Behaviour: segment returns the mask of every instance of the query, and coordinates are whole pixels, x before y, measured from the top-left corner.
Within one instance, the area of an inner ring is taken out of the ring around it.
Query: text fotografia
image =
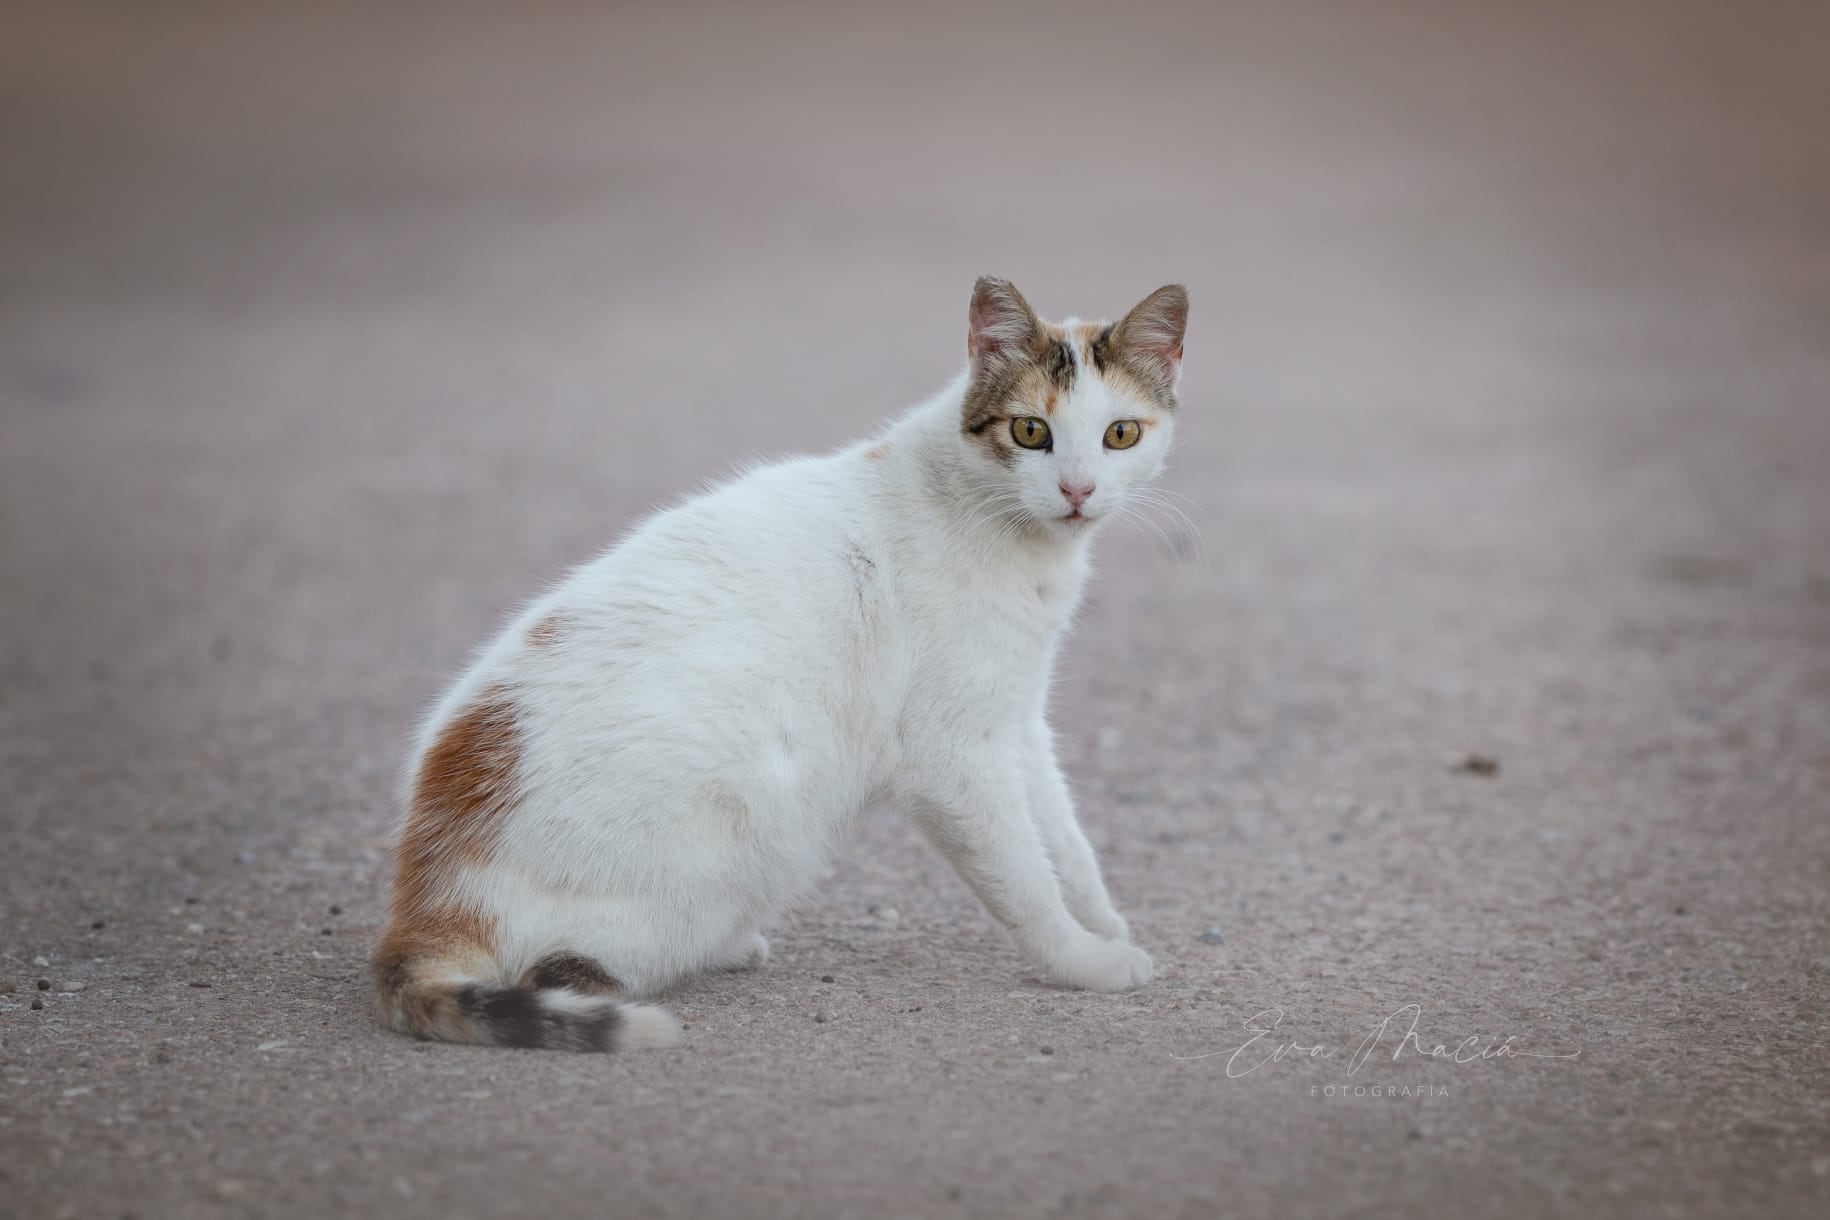
[[[1410,1085],[1363,1085],[1330,1084],[1310,1086],[1310,1096],[1330,1099],[1350,1097],[1394,1098],[1439,1098],[1449,1096],[1449,1087],[1445,1085],[1420,1084]]]
[[[1515,1045],[1518,1035],[1474,1034],[1453,1042],[1435,1041],[1420,1030],[1422,1006],[1408,1003],[1376,1023],[1356,1046],[1347,1062],[1347,1076],[1354,1076],[1376,1055],[1394,1063],[1417,1058],[1466,1064],[1506,1058],[1575,1059],[1581,1051],[1536,1051]],[[1241,1026],[1250,1037],[1236,1049],[1211,1051],[1190,1055],[1171,1055],[1175,1059],[1192,1060],[1228,1055],[1225,1071],[1228,1078],[1243,1078],[1271,1064],[1290,1059],[1337,1059],[1342,1048],[1322,1043],[1309,1044],[1280,1036],[1279,1028],[1286,1017],[1282,1008],[1269,1008],[1245,1019]]]

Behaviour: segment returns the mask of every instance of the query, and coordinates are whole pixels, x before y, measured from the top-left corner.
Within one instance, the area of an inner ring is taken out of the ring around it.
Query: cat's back
[[[502,631],[430,719],[429,731],[491,686],[511,684],[526,711],[545,721],[576,716],[583,722],[644,719],[713,734],[716,721],[825,702],[847,703],[866,682],[887,693],[897,680],[901,647],[886,542],[872,506],[876,469],[849,451],[823,457],[793,459],[758,468],[653,515],[601,555],[582,565],[528,607]]]
[[[639,623],[659,630],[664,638],[691,636],[700,644],[706,631],[741,624],[766,638],[798,635],[813,627],[832,628],[855,616],[859,605],[858,570],[860,559],[878,550],[869,470],[844,454],[798,458],[761,466],[649,518],[618,544],[577,570],[550,598],[555,608],[572,611],[602,626]]]

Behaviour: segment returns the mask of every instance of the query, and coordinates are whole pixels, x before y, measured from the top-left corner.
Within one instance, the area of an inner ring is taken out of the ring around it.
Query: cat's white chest
[[[1085,581],[1084,569],[1036,574],[1023,591],[1035,615],[1057,635],[1068,626],[1081,600]]]
[[[1049,668],[1057,645],[1078,600],[1084,571],[1075,565],[1010,565],[1002,570],[927,574],[929,593],[912,619],[910,637],[916,646],[916,671],[909,689],[909,707],[899,723],[914,739],[903,742],[918,756],[969,748],[973,740],[997,739],[1015,731],[1033,715],[1047,687]]]

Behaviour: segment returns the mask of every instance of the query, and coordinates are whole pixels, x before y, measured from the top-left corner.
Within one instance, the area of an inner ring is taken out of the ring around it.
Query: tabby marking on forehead
[[[1054,389],[1064,393],[1071,392],[1076,378],[1077,364],[1068,340],[1057,328],[1049,327],[1050,334],[1044,356],[1039,363],[1043,375]]]
[[[1060,326],[1038,322],[1035,336],[1021,353],[1003,355],[976,365],[962,408],[962,433],[981,444],[1001,463],[1008,465],[1016,459],[1017,449],[1002,426],[1018,415],[1054,414],[1061,397],[1073,391],[1081,364],[1075,339]]]
[[[1075,324],[1072,329],[1075,343],[1083,364],[1090,365],[1100,376],[1106,372],[1110,361],[1110,338],[1115,325],[1105,322],[1084,322]]]

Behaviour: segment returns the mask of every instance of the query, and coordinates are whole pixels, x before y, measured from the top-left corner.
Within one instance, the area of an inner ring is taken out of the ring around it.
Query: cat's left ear
[[[1113,345],[1134,357],[1135,361],[1159,375],[1172,388],[1179,377],[1188,309],[1188,295],[1184,285],[1172,284],[1158,289],[1133,308],[1113,329],[1110,339]]]

